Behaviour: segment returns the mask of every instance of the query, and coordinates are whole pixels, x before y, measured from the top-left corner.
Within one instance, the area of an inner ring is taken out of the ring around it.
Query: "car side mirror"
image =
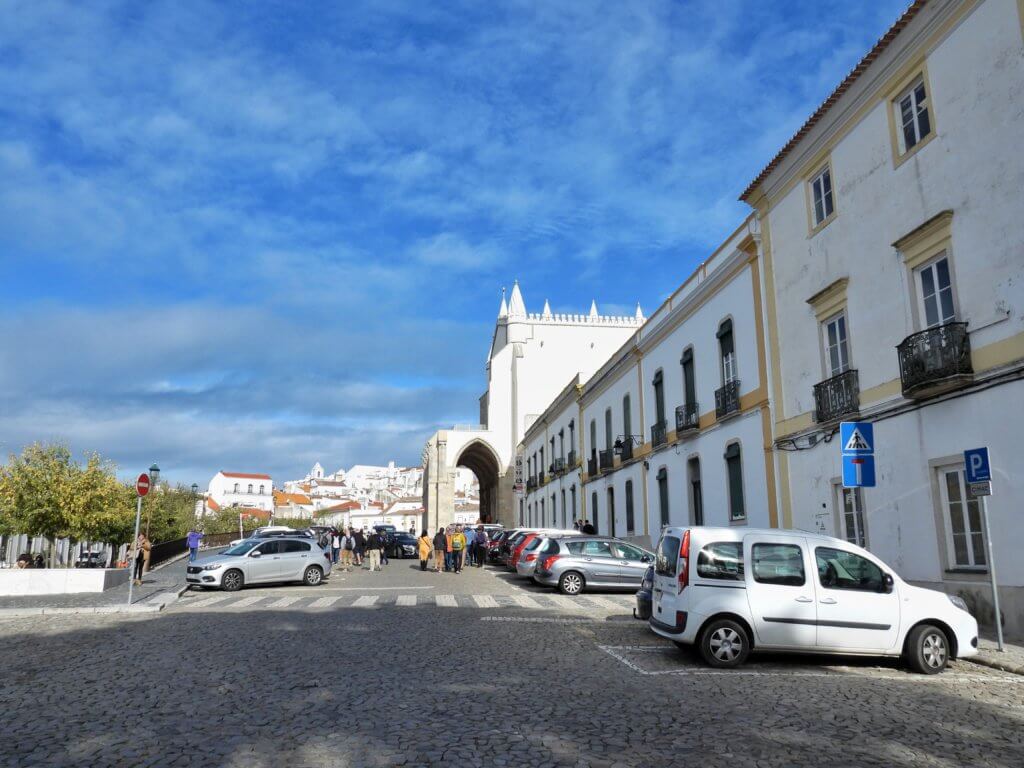
[[[880,591],[886,594],[891,594],[894,589],[894,580],[891,574],[885,573],[883,576],[883,583]]]
[[[262,553],[258,550],[255,550],[251,552],[249,556],[254,558],[261,557]]]
[[[645,563],[649,563],[653,560],[652,559],[650,555],[644,554],[641,558],[641,562]]]

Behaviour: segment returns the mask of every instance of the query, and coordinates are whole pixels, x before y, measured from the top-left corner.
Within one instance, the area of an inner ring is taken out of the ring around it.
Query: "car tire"
[[[224,591],[231,592],[240,590],[244,584],[244,576],[241,571],[235,569],[231,569],[224,574],[221,581],[221,587]]]
[[[571,596],[575,596],[579,594],[584,590],[585,584],[585,580],[582,574],[576,571],[565,571],[558,580],[558,590],[563,594]]]
[[[950,646],[949,639],[943,631],[934,625],[923,624],[914,628],[908,635],[905,657],[912,670],[922,674],[937,674],[946,669],[950,654]]]
[[[310,566],[305,571],[303,577],[303,583],[308,586],[318,586],[323,580],[323,572],[318,566]]]
[[[737,622],[727,619],[722,619],[713,622],[704,629],[698,642],[699,655],[710,666],[723,669],[739,667],[745,662],[750,650],[750,639],[746,630]]]

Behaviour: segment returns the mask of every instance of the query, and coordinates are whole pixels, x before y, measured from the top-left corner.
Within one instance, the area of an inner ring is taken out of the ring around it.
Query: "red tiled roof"
[[[206,505],[210,510],[215,511],[220,511],[221,507],[213,498],[208,498],[206,501]]]
[[[850,88],[853,84],[886,49],[915,16],[924,8],[929,0],[914,0],[900,16],[808,119],[749,185],[739,199],[746,202],[754,191],[778,166],[782,161]]]
[[[222,470],[221,474],[227,477],[247,479],[260,479],[271,480],[272,478],[268,475],[264,474],[246,473],[227,472]]]

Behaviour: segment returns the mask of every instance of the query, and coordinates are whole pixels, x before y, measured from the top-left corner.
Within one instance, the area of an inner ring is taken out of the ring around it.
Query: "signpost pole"
[[[1004,652],[1004,647],[1001,616],[998,592],[992,540],[990,533],[987,505],[987,496],[981,496],[981,502],[982,516],[985,528],[984,533],[987,544],[988,554],[988,567],[990,576],[997,634],[997,646],[999,652]]]
[[[129,572],[129,580],[128,605],[130,607],[132,603],[133,590],[135,570],[135,560],[137,555],[139,530],[140,530],[142,501],[142,494],[137,495],[137,508],[132,543],[129,549],[129,558],[128,562]]]

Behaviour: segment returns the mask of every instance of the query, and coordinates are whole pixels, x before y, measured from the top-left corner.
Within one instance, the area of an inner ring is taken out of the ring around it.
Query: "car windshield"
[[[232,556],[241,556],[246,554],[261,543],[259,541],[245,540],[225,550],[220,554]]]
[[[545,540],[538,537],[536,537],[527,544],[524,551],[532,551],[538,547]]]

